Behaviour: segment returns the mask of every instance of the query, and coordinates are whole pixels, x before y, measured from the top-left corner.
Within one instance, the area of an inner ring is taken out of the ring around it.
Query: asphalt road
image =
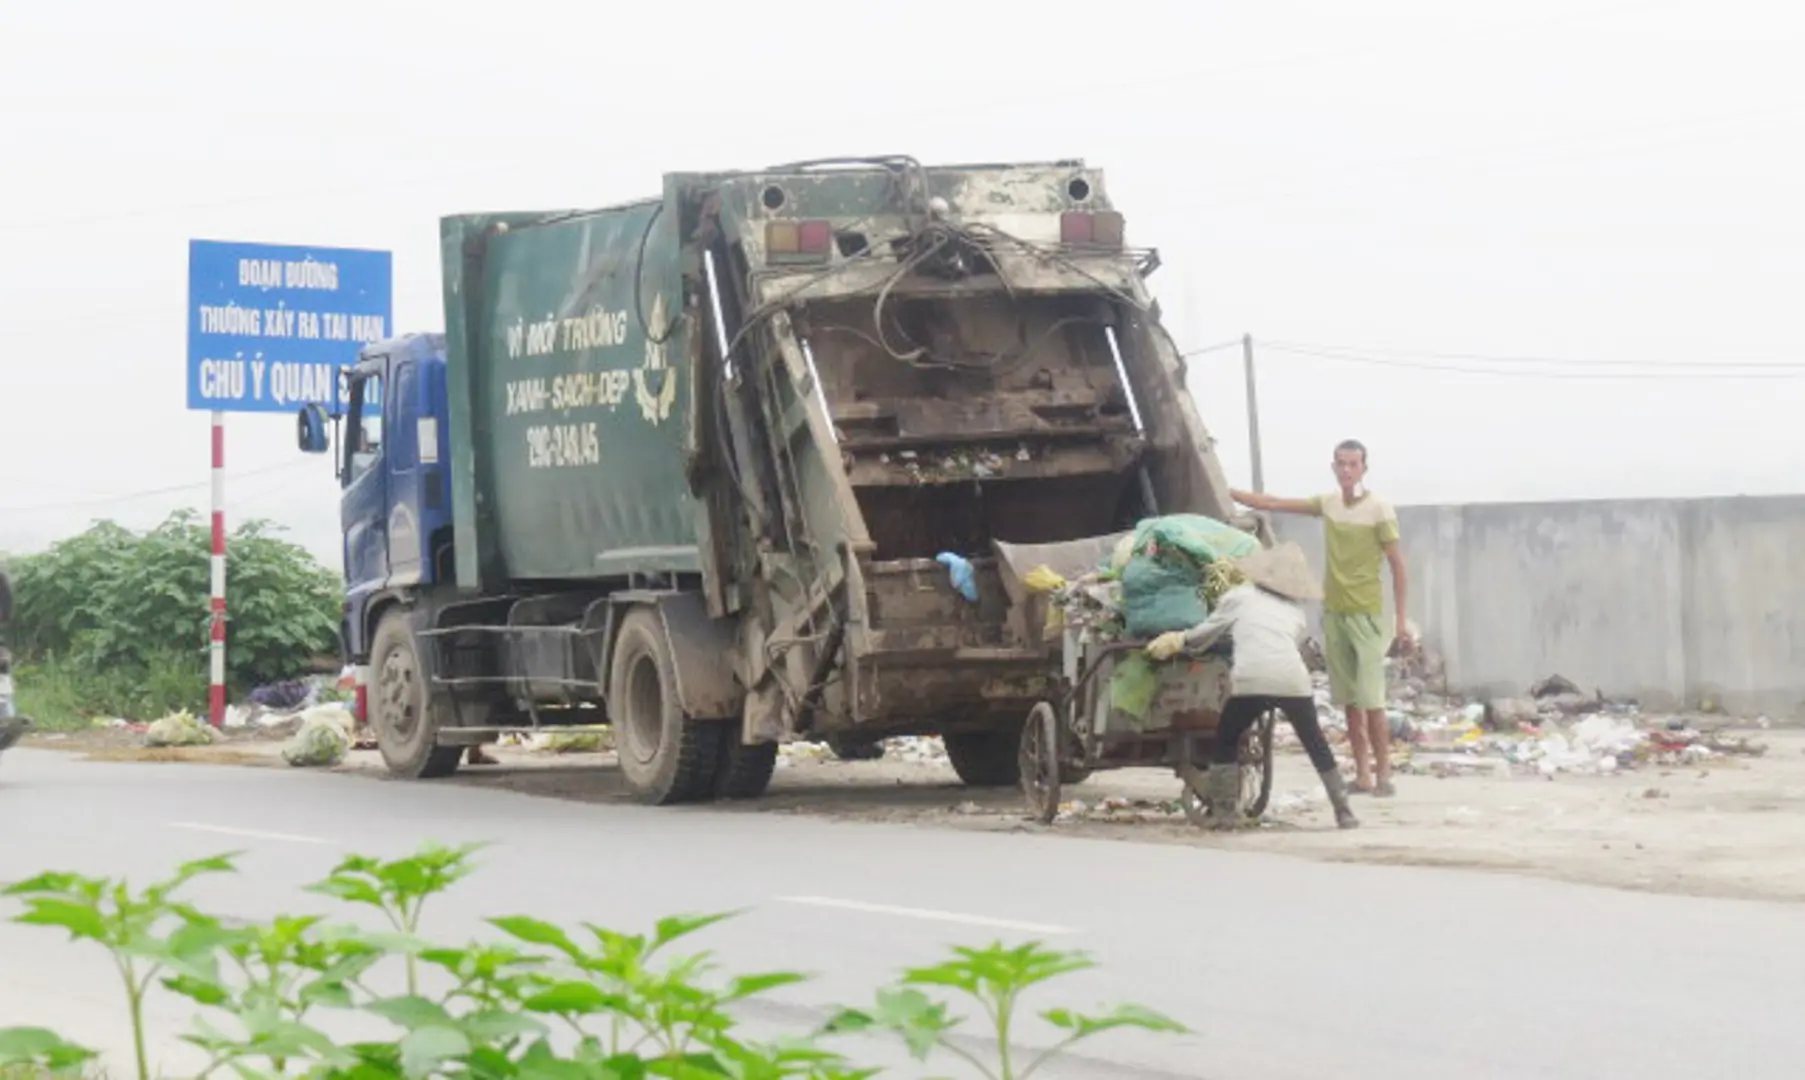
[[[241,848],[245,873],[209,885],[202,898],[216,910],[249,918],[319,906],[298,892],[346,852],[400,855],[427,839],[492,841],[480,872],[437,903],[429,930],[458,937],[477,932],[479,918],[513,912],[635,930],[670,912],[747,908],[746,915],[706,932],[706,941],[733,970],[802,969],[820,976],[750,1016],[761,1034],[808,1028],[835,1003],[859,1003],[902,966],[935,960],[947,945],[1034,937],[1093,953],[1102,969],[1070,978],[1047,1005],[1134,1001],[1164,1010],[1195,1028],[1193,1037],[1103,1036],[1081,1057],[1038,1075],[1106,1080],[1206,1080],[1675,1077],[1797,1078],[1805,1049],[1797,1007],[1805,998],[1805,908],[1637,894],[1480,873],[1331,864],[1174,846],[831,822],[785,815],[586,805],[446,785],[396,783],[301,770],[88,763],[53,753],[12,750],[0,762],[0,881],[56,867],[148,878],[187,858]],[[0,924],[0,1024],[48,1024],[115,1051],[125,1046],[117,999],[102,958],[43,929]],[[168,1001],[152,1010],[164,1063],[177,1066],[185,1011]],[[885,1065],[907,1060],[886,1042],[847,1048]],[[1022,1043],[1044,1046],[1045,1029],[1024,1031]]]

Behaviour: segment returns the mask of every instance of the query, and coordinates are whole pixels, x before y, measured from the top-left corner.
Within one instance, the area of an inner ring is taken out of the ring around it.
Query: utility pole
[[[1244,373],[1253,489],[1257,494],[1265,491],[1264,482],[1253,344],[1251,334],[1244,334],[1242,341],[1244,361]]]

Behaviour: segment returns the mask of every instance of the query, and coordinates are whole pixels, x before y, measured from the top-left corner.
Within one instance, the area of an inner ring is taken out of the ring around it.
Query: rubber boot
[[[1334,810],[1338,828],[1351,829],[1359,826],[1359,822],[1349,805],[1349,793],[1344,779],[1337,769],[1330,769],[1319,774]]]
[[[1227,831],[1245,828],[1249,824],[1242,814],[1240,808],[1241,771],[1238,765],[1211,765],[1206,776],[1206,788],[1208,811],[1207,828],[1214,831]]]

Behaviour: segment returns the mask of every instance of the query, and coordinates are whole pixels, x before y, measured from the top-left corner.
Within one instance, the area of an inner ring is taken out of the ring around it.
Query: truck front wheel
[[[665,639],[662,621],[650,609],[638,608],[626,614],[616,640],[610,670],[608,707],[616,732],[616,747],[621,771],[631,792],[642,801],[660,806],[711,797],[720,755],[721,724],[693,721],[683,713],[676,689],[674,662]]]
[[[383,614],[373,643],[368,704],[369,720],[386,766],[391,773],[410,779],[427,779],[448,776],[457,770],[464,748],[437,746],[439,723],[436,697],[431,690],[405,610],[397,608]]]

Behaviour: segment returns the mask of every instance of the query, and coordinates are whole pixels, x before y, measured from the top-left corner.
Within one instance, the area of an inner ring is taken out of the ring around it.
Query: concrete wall
[[[1518,695],[1547,674],[1563,674],[1586,690],[1638,699],[1651,708],[1697,707],[1704,701],[1736,714],[1805,720],[1805,496],[1399,507],[1400,526],[1410,579],[1409,612],[1429,645],[1444,655],[1450,688],[1473,693]],[[1323,563],[1320,524],[1312,519],[1277,518],[1278,534],[1301,543],[1317,567]]]

